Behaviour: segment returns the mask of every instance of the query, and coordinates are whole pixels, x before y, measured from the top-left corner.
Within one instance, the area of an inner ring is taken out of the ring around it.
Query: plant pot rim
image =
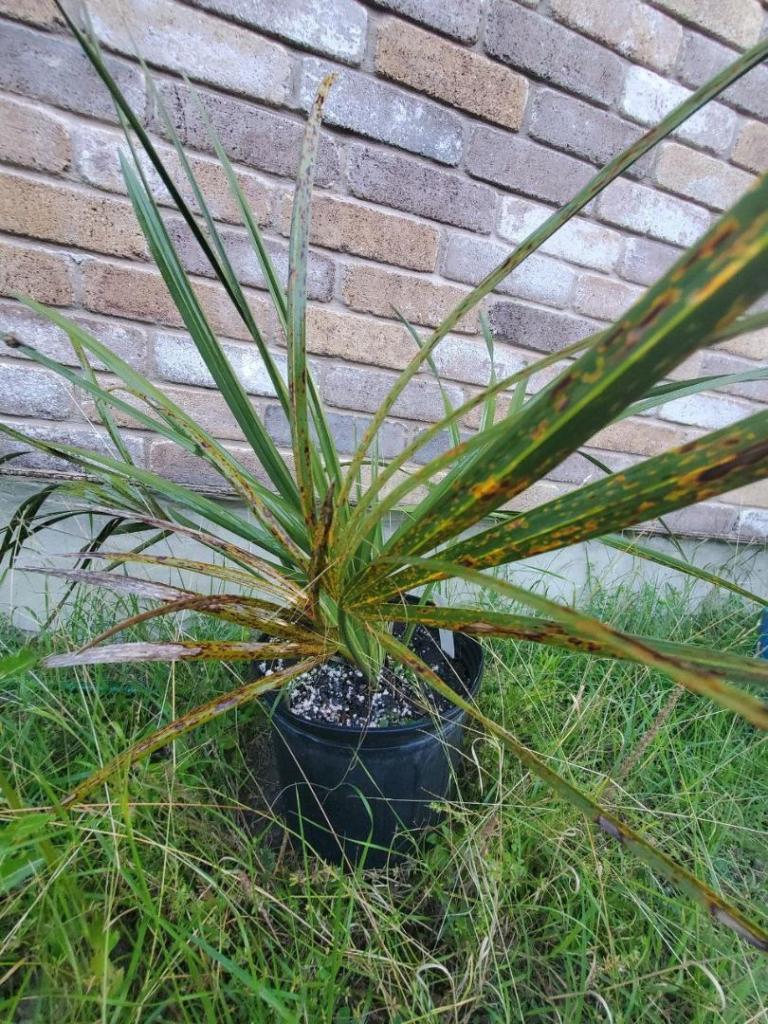
[[[264,694],[264,701],[268,707],[270,720],[277,718],[283,723],[321,737],[337,739],[359,737],[367,740],[406,737],[410,734],[433,732],[440,721],[454,721],[465,713],[461,708],[455,705],[441,715],[426,715],[398,725],[378,727],[349,726],[311,721],[293,713],[284,699],[284,686]],[[483,676],[484,666],[484,651],[481,643],[474,637],[454,631],[457,653],[453,660],[459,666],[464,666],[467,679],[463,680],[466,696],[471,699],[477,694]],[[465,657],[461,658],[459,651],[463,649]]]

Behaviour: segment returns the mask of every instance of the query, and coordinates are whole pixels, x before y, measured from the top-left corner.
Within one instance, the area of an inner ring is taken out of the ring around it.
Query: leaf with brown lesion
[[[317,642],[317,635],[295,622],[286,622],[281,615],[285,610],[256,598],[240,595],[223,594],[219,595],[195,595],[167,603],[131,616],[115,624],[88,642],[81,650],[87,650],[97,646],[118,633],[154,619],[191,611],[221,619],[278,638],[311,644]]]
[[[326,645],[323,639],[318,637],[313,643],[279,641],[272,643],[265,642],[189,640],[179,640],[165,643],[137,642],[115,644],[68,653],[48,656],[40,662],[43,668],[58,668],[102,664],[118,664],[140,662],[205,661],[240,661],[283,658],[292,659],[306,655],[325,658],[333,654],[333,648]]]
[[[621,656],[595,639],[588,639],[552,619],[513,614],[482,608],[406,605],[394,603],[360,611],[361,618],[371,623],[397,621],[447,629],[479,637],[498,637],[562,648],[576,653],[642,664],[646,663],[626,654]],[[702,669],[723,679],[735,680],[768,688],[768,660],[743,656],[727,651],[721,651],[694,644],[669,641],[660,638],[626,634],[631,640],[674,658],[691,669]]]
[[[115,757],[81,783],[60,802],[61,807],[70,808],[79,803],[91,792],[118,772],[125,770],[155,751],[195,729],[283,685],[291,679],[313,668],[320,659],[311,657],[300,661],[281,672],[251,682],[217,697],[182,716],[132,746]]]
[[[514,754],[523,766],[544,782],[606,835],[636,856],[652,870],[673,884],[707,912],[713,920],[731,929],[742,939],[762,952],[768,952],[768,932],[750,919],[735,906],[697,878],[691,871],[674,861],[638,832],[557,772],[536,753],[524,745],[506,728],[483,714],[474,703],[463,698],[437,675],[426,663],[386,631],[375,630],[376,638],[393,658],[410,669],[492,735]]]

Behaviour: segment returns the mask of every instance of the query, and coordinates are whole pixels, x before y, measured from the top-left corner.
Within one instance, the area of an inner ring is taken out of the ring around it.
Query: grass
[[[4,684],[0,752],[4,796],[0,817],[0,1020],[27,1022],[323,1022],[616,1022],[760,1022],[768,1020],[768,971],[764,958],[712,923],[567,808],[488,738],[470,735],[458,799],[447,805],[445,825],[429,837],[423,856],[389,872],[347,875],[293,851],[266,807],[270,767],[264,714],[254,705],[179,742],[103,790],[92,810],[67,817],[18,814],[18,808],[42,807],[123,746],[234,682],[231,667],[183,666],[96,667],[75,673],[27,673]],[[632,766],[608,798],[632,822],[743,906],[760,907],[768,882],[768,745],[750,726],[685,692],[635,765],[631,756],[673,690],[669,682],[642,669],[506,641],[490,645],[481,703],[567,776],[598,792]],[[626,629],[748,652],[754,650],[755,610],[734,600],[704,603],[692,617],[675,590],[620,588],[593,596],[591,610]],[[49,633],[46,644],[73,643],[109,622],[114,610],[81,598],[64,634]],[[20,641],[6,622],[0,649]]]

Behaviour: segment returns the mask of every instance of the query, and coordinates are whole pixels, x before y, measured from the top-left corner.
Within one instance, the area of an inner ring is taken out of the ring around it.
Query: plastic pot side
[[[460,756],[466,713],[455,707],[441,716],[425,717],[403,725],[365,730],[307,721],[292,714],[278,692],[268,696],[267,704],[273,724],[273,743],[280,786],[279,807],[291,832],[327,861],[375,868],[402,858],[422,832],[437,823],[440,814],[431,804],[447,797]],[[474,638],[454,633],[457,687],[473,698],[479,689],[483,668],[483,650]]]

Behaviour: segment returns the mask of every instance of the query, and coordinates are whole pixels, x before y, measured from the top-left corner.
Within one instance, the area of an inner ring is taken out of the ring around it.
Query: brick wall
[[[258,320],[277,352],[282,345],[260,275],[183,73],[191,77],[235,164],[280,272],[285,273],[292,186],[305,114],[320,76],[331,67],[338,77],[329,101],[318,166],[310,270],[309,340],[314,368],[341,448],[348,452],[402,365],[413,353],[412,342],[393,318],[392,305],[423,328],[435,325],[459,298],[600,166],[762,33],[767,13],[755,0],[376,0],[92,0],[91,13],[118,80],[158,140],[164,134],[132,52],[131,32],[150,64],[209,199]],[[128,360],[166,385],[174,398],[237,451],[243,440],[195,352],[148,256],[124,192],[117,161],[120,138],[108,98],[48,0],[0,0],[0,325],[68,363],[73,360],[62,335],[7,298],[16,289],[63,308]],[[768,166],[768,69],[760,67],[701,112],[510,276],[488,304],[500,372],[512,372],[540,353],[555,351],[614,318]],[[591,449],[613,468],[624,466],[749,414],[768,402],[768,382],[755,382],[673,403],[599,432]],[[8,353],[0,356],[0,415],[36,434],[91,445],[104,444],[89,403],[51,375]],[[287,444],[286,425],[254,350],[177,218],[167,218],[208,313],[253,400],[279,443]],[[682,533],[761,539],[768,537],[768,484],[761,483],[668,517]],[[437,360],[451,400],[466,398],[488,380],[488,357],[473,314],[441,345]],[[380,439],[384,456],[401,449],[423,422],[439,419],[443,405],[434,380],[426,374],[404,393]],[[695,355],[677,375],[735,372],[766,359],[768,330]],[[126,432],[133,454],[152,469],[201,486],[214,484],[198,463],[139,431]],[[523,497],[529,505],[576,486],[596,472],[586,460],[574,455]],[[49,473],[61,468],[32,453],[15,463]],[[544,373],[533,379],[534,389],[552,378]]]

